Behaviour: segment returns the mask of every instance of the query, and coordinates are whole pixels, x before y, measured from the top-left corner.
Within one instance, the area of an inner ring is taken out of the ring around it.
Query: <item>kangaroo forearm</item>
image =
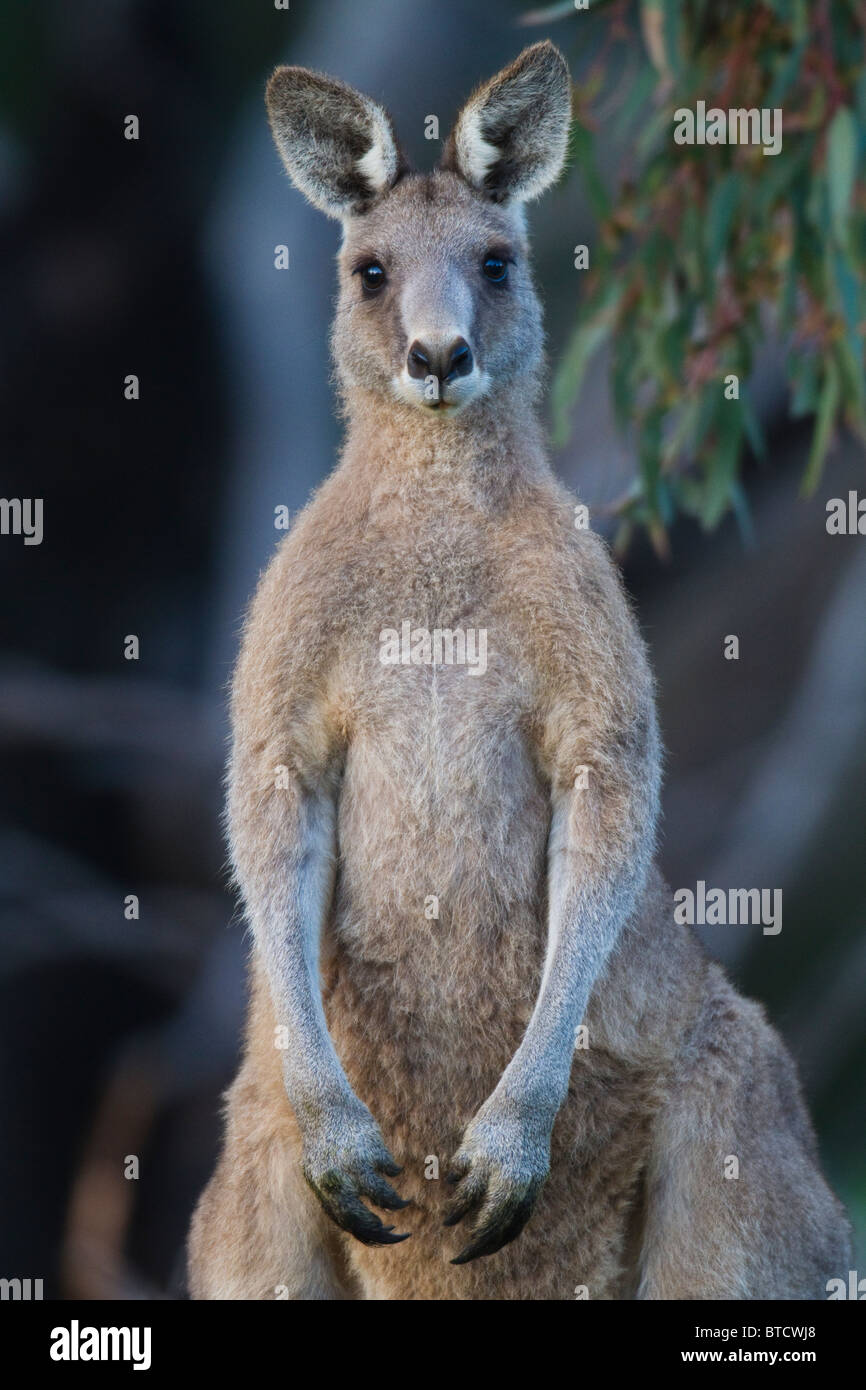
[[[636,793],[629,810],[629,823],[621,832],[618,845],[601,859],[584,848],[586,809],[579,799],[587,793],[576,791],[563,798],[554,811],[549,850],[549,919],[547,952],[538,996],[523,1042],[499,1082],[503,1093],[521,1098],[521,1104],[555,1114],[567,1091],[578,1026],[583,1019],[593,989],[633,909],[649,866],[654,840],[654,798]]]
[[[272,803],[266,818],[270,854],[264,867],[259,859],[244,872],[239,868],[257,948],[265,968],[273,1001],[276,1026],[286,1031],[275,1035],[275,1047],[280,1047],[286,1092],[299,1120],[352,1093],[328,1032],[322,1001],[319,968],[321,934],[333,891],[336,837],[334,804],[331,795],[292,788],[271,790]]]
[[[606,884],[574,884],[559,903],[552,904],[548,956],[537,1001],[522,1043],[499,1083],[504,1093],[521,1097],[521,1104],[555,1114],[567,1092],[578,1026],[584,1018],[590,995],[634,905],[639,876],[627,869]]]
[[[289,1101],[302,1127],[307,1120],[313,1122],[330,1107],[351,1101],[353,1094],[330,1037],[321,1003],[318,975],[309,972],[305,964],[287,953],[286,959],[268,972],[278,1025],[285,1023],[287,1044],[281,1052],[284,1084]]]
[[[301,1169],[307,1183],[331,1221],[366,1244],[389,1245],[405,1239],[364,1204],[365,1199],[385,1210],[398,1210],[404,1203],[385,1178],[400,1172],[372,1114],[352,1090],[329,1035],[321,995],[320,942],[333,897],[336,860],[336,773],[321,754],[328,751],[323,739],[318,763],[298,760],[296,744],[291,772],[284,762],[276,785],[268,786],[268,759],[234,756],[229,803],[233,856],[260,956],[271,991],[286,1094],[297,1121],[301,1142]]]

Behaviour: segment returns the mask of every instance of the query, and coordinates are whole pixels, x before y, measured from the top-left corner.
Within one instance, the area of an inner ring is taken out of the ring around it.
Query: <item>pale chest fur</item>
[[[401,1033],[403,1048],[395,1064],[410,1068],[420,1064],[404,1021],[414,1019],[425,1059],[430,1056],[430,1028],[443,1034],[435,1046],[440,1062],[450,1049],[465,1055],[466,1027],[478,1031],[493,1070],[513,1051],[534,999],[545,939],[546,847],[550,816],[549,794],[532,745],[533,677],[519,631],[501,616],[506,597],[497,581],[490,526],[468,512],[462,524],[452,507],[447,517],[428,514],[424,527],[385,516],[371,526],[370,554],[389,553],[388,567],[370,569],[363,598],[355,602],[349,645],[341,669],[348,730],[338,807],[339,864],[329,939],[343,975],[364,974],[364,994],[381,989],[386,1034]],[[398,639],[389,660],[381,635],[390,630]],[[499,1029],[489,1030],[494,1012],[504,1014]],[[463,642],[476,661],[459,660]],[[375,532],[388,524],[387,542]]]

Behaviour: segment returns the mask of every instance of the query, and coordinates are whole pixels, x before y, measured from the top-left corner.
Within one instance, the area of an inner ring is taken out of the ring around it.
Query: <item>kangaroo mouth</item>
[[[437,411],[441,414],[458,415],[480,392],[475,384],[463,379],[450,382],[441,382],[437,391],[428,395],[424,388],[424,383],[409,378],[405,372],[399,377],[393,379],[393,392],[403,401],[424,412]]]

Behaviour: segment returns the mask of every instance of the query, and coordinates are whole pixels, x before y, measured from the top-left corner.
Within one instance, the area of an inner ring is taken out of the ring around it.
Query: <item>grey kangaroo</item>
[[[382,107],[338,81],[297,67],[278,67],[266,90],[272,133],[292,181],[318,207],[343,223],[333,350],[347,429],[339,464],[297,520],[264,574],[248,616],[233,685],[228,811],[232,857],[252,934],[250,1003],[244,1062],[227,1098],[223,1154],[193,1217],[189,1246],[190,1289],[196,1299],[620,1299],[820,1299],[849,1265],[847,1220],[824,1180],[793,1063],[759,1006],[741,998],[682,923],[653,863],[661,762],[652,680],[642,639],[603,541],[575,525],[574,500],[552,474],[537,411],[543,346],[540,306],[531,280],[524,207],[559,176],[570,122],[570,76],[558,50],[540,42],[480,88],[462,109],[435,173],[410,172]],[[377,1214],[401,1211],[399,1232]]]

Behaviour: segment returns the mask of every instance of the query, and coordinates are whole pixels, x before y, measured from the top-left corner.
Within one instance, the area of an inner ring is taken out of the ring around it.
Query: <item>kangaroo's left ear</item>
[[[548,40],[525,49],[511,64],[476,91],[463,108],[445,148],[441,166],[459,173],[471,187],[486,193],[496,202],[524,202],[539,196],[557,177],[564,162],[571,115],[571,85],[567,65],[560,51]]]

